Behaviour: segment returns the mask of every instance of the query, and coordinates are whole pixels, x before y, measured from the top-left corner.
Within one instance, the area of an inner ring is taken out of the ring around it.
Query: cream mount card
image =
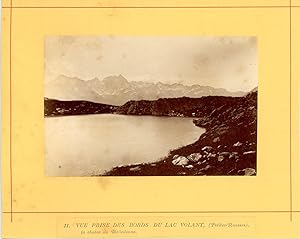
[[[299,236],[299,78],[300,2],[283,0],[261,1],[231,0],[225,1],[105,1],[61,1],[7,0],[2,2],[2,159],[3,237],[140,237],[265,237],[294,238]]]

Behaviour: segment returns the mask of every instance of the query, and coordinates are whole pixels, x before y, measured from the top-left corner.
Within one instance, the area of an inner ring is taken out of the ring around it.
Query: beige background
[[[61,222],[79,217],[87,219],[105,216],[116,217],[127,216],[125,220],[138,220],[142,216],[154,221],[153,216],[164,219],[166,214],[66,214],[53,212],[152,211],[254,211],[245,213],[229,213],[167,214],[170,217],[178,218],[183,216],[194,217],[212,216],[217,219],[224,217],[243,219],[250,217],[254,228],[245,235],[252,236],[285,237],[298,235],[299,217],[299,169],[298,140],[299,84],[296,80],[300,75],[296,65],[299,64],[300,48],[296,42],[300,40],[300,8],[292,8],[293,23],[292,34],[292,96],[290,93],[290,14],[289,1],[281,0],[267,1],[228,1],[228,6],[265,5],[279,5],[283,7],[243,8],[163,8],[158,9],[130,8],[119,9],[109,8],[14,8],[12,30],[12,72],[11,77],[12,103],[9,99],[9,30],[10,8],[3,9],[3,149],[2,157],[3,183],[3,232],[5,237],[64,236],[59,227]],[[193,36],[197,35],[232,36],[258,36],[258,164],[256,177],[119,177],[56,178],[44,176],[44,127],[43,106],[44,60],[43,49],[44,37],[48,35],[142,35]],[[164,231],[144,230],[138,236],[172,235],[179,236],[199,236],[199,230]],[[292,100],[292,159],[293,201],[292,208],[294,212],[290,221],[290,114],[290,96]],[[50,6],[70,4],[70,1],[35,1],[15,0],[13,6]],[[13,222],[11,222],[10,161],[9,143],[10,103],[12,111],[12,175],[13,189],[12,196]],[[120,5],[118,1],[78,1],[72,1],[73,6],[96,6]],[[174,5],[173,0],[162,3],[156,1],[122,1],[123,6],[142,5]],[[187,1],[183,5],[218,6],[220,1]],[[204,231],[202,236],[233,236],[233,231]],[[53,213],[21,213],[19,212],[51,212]],[[242,236],[243,232],[236,231],[236,236]],[[4,1],[3,6],[9,6],[9,1]],[[253,212],[255,211],[281,211],[277,212]]]

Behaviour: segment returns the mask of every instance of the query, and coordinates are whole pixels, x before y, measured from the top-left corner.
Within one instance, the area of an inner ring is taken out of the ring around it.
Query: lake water
[[[46,176],[89,176],[103,173],[116,166],[123,165],[141,163],[154,162],[168,155],[169,151],[191,143],[195,142],[205,130],[194,125],[191,118],[169,117],[139,116],[134,116],[107,114],[101,114],[97,115],[72,116],[45,118],[46,132]]]

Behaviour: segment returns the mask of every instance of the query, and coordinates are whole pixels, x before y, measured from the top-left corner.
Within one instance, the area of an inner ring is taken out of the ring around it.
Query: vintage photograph
[[[255,176],[257,172],[257,95],[258,85],[257,40],[254,36],[108,36],[46,36],[44,44],[44,106],[45,128],[45,176],[52,176],[235,176]]]

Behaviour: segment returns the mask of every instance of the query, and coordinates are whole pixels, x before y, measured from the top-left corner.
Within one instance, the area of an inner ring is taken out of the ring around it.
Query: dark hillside
[[[46,98],[44,98],[44,115],[47,116],[59,116],[76,115],[91,114],[110,113],[114,112],[116,108],[115,106],[97,103],[86,101],[64,101]]]

